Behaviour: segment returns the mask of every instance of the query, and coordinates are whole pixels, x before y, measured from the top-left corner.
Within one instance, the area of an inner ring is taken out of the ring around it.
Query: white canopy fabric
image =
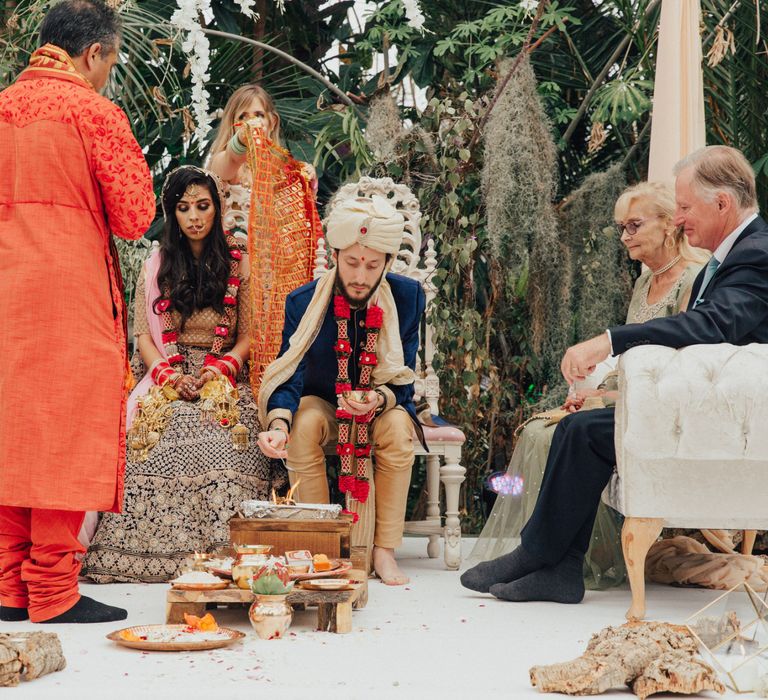
[[[705,127],[700,26],[700,0],[662,0],[657,56],[648,176],[649,181],[672,182],[674,177],[672,171],[674,164],[689,153],[705,145]]]

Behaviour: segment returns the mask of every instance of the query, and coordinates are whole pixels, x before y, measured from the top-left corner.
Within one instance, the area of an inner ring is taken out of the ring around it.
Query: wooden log
[[[318,603],[317,620],[317,631],[331,631],[331,627],[335,622],[335,607],[333,604],[323,603]]]
[[[59,637],[54,633],[38,632],[0,634],[0,686],[13,686],[18,685],[20,678],[32,680],[46,674],[62,670],[66,665]]]
[[[352,603],[341,603],[336,605],[335,614],[335,627],[330,631],[340,634],[350,633],[352,629]]]
[[[166,606],[166,624],[185,624],[184,614],[194,615],[201,617],[205,614],[206,604],[199,602],[168,602]]]
[[[22,666],[21,662],[18,657],[18,652],[11,644],[0,638],[0,686],[5,687],[10,687],[18,685],[20,681]]]
[[[696,653],[697,643],[686,627],[656,622],[647,623],[635,622],[616,627],[609,627],[592,636],[583,655],[573,661],[545,666],[537,666],[530,669],[531,684],[543,692],[556,692],[581,695],[599,694],[613,688],[625,686],[641,675],[647,666],[666,652],[678,650],[692,656]]]
[[[684,651],[674,650],[665,653],[650,663],[645,669],[642,674],[635,679],[632,685],[633,692],[642,700],[646,700],[649,695],[662,692],[666,693],[697,694],[704,690],[712,690],[722,695],[725,691],[725,687],[718,679],[715,671],[707,664]]]

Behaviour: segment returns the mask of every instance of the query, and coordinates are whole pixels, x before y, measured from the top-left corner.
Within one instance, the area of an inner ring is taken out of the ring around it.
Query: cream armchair
[[[677,350],[659,346],[637,346],[620,357],[619,396],[616,408],[616,438],[617,470],[604,493],[602,499],[625,516],[622,543],[633,600],[626,618],[641,619],[645,613],[644,566],[648,550],[664,527],[745,529],[745,551],[751,552],[755,529],[768,529],[768,345],[753,344],[739,347],[727,344],[691,346]]]

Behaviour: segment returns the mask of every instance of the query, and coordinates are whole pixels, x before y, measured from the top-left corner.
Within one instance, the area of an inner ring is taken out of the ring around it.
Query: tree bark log
[[[575,695],[590,695],[599,694],[613,688],[629,685],[656,661],[671,653],[677,654],[676,659],[688,658],[692,661],[697,649],[696,641],[685,627],[656,622],[631,622],[619,627],[609,627],[592,636],[583,655],[573,661],[545,666],[537,666],[530,669],[531,684],[543,692],[557,692]],[[640,685],[643,691],[659,681],[654,674]],[[703,662],[695,661],[698,674],[705,668],[715,678],[714,671]],[[686,668],[686,679],[694,676],[693,666]],[[701,675],[701,682],[705,682],[710,676]]]
[[[667,652],[649,664],[640,676],[634,680],[632,687],[633,691],[641,700],[645,700],[650,695],[662,692],[688,694],[696,694],[704,690],[712,690],[721,694],[725,694],[725,687],[718,679],[716,674],[712,668],[702,661],[693,657],[687,652],[677,650]]]
[[[55,633],[33,632],[29,633],[18,633],[0,634],[0,686],[13,686],[18,685],[22,677],[27,680],[32,680],[46,674],[63,670],[66,664],[59,638]]]

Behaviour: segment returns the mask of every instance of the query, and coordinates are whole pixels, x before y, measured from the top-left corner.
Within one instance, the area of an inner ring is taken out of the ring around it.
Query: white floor
[[[407,539],[398,556],[412,580],[407,587],[391,588],[372,580],[367,608],[353,613],[353,632],[344,636],[314,631],[314,611],[296,613],[289,638],[273,641],[260,641],[251,630],[245,611],[221,610],[215,613],[218,623],[248,632],[244,642],[226,650],[192,653],[144,653],[121,648],[104,638],[109,631],[129,625],[164,622],[166,585],[83,585],[83,594],[129,609],[128,621],[118,624],[42,626],[26,623],[0,623],[0,631],[31,630],[56,631],[61,637],[68,665],[65,670],[19,686],[6,694],[18,698],[77,698],[190,700],[200,698],[222,700],[263,698],[317,700],[328,698],[447,698],[510,699],[540,696],[528,681],[529,666],[571,659],[580,654],[591,634],[608,625],[622,624],[629,597],[629,591],[588,592],[584,602],[574,607],[540,603],[512,604],[467,591],[460,586],[457,573],[443,569],[442,560],[426,558],[426,539]],[[713,591],[650,586],[648,600],[650,618],[678,623],[717,596]],[[635,698],[627,689],[603,696]],[[472,540],[465,540],[465,553],[471,551]]]

